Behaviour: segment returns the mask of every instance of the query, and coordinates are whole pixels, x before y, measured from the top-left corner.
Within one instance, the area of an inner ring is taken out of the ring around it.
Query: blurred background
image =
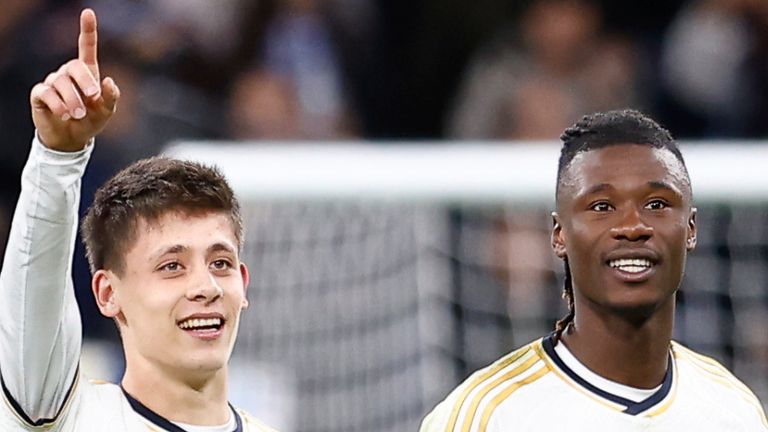
[[[0,147],[0,249],[5,239],[33,129],[27,105],[30,87],[76,53],[79,10],[86,5],[98,12],[101,74],[112,76],[123,91],[119,109],[99,141],[84,181],[83,212],[97,186],[130,161],[158,153],[173,140],[217,140],[347,142],[376,147],[403,140],[492,140],[511,147],[518,140],[553,140],[585,112],[627,107],[642,109],[684,140],[752,139],[757,147],[768,134],[768,3],[764,0],[541,0],[523,1],[379,0],[2,0],[0,19],[0,128],[6,144]],[[549,252],[549,208],[537,204],[488,206],[345,203],[264,202],[246,205],[249,234],[245,258],[256,276],[250,291],[252,308],[244,324],[233,361],[235,400],[283,431],[415,431],[421,418],[463,377],[512,349],[548,332],[566,309],[560,297],[563,265]],[[682,293],[676,338],[722,361],[768,402],[768,202],[739,205],[709,203],[700,209],[700,246],[690,259]],[[81,247],[76,254],[74,274],[87,343],[85,365],[103,378],[118,379],[122,370],[118,339],[112,323],[99,315],[89,289],[89,276]],[[723,177],[739,167],[723,166]]]

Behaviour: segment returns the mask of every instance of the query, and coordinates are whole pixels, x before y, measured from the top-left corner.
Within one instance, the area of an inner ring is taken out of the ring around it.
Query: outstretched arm
[[[80,196],[80,181],[91,151],[90,142],[106,125],[116,106],[119,90],[110,78],[100,80],[97,58],[97,40],[96,17],[92,10],[86,8],[80,16],[79,56],[64,65],[32,89],[30,97],[33,119],[37,132],[22,177],[22,189],[13,220],[0,281],[0,367],[4,396],[29,423],[37,424],[56,417],[73,385],[79,361],[81,342],[81,323],[74,295],[71,277],[71,264],[77,230],[77,212]]]

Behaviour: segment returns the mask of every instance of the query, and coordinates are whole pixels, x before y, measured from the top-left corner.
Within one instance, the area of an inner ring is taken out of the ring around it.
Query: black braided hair
[[[567,302],[569,311],[567,315],[556,322],[554,340],[558,341],[563,333],[571,323],[575,316],[575,312],[573,290],[569,265],[566,257],[564,260],[564,273],[565,271],[564,287],[562,295]]]

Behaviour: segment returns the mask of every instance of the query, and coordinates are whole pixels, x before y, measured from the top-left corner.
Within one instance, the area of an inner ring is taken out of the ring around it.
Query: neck
[[[201,426],[212,426],[224,424],[228,421],[230,413],[227,397],[226,377],[227,373],[226,366],[214,372],[198,372],[190,375],[188,371],[168,370],[159,365],[153,364],[142,358],[131,358],[126,355],[126,370],[122,382],[123,388],[134,398],[159,415],[171,421]]]
[[[564,331],[561,339],[576,358],[592,371],[605,378],[626,385],[638,388],[651,389],[662,383],[668,366],[668,358],[674,318],[675,297],[673,296],[647,319],[632,319],[621,313],[605,313],[605,311],[596,311],[587,304],[577,304],[573,323]]]

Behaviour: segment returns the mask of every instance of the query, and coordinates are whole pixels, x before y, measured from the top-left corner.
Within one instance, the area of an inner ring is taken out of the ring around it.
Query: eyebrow
[[[189,249],[185,246],[180,244],[175,244],[177,245],[172,245],[162,249],[154,254],[150,255],[150,261],[153,261],[167,254],[174,254],[183,252]]]
[[[207,251],[210,253],[211,252],[220,252],[222,251],[231,253],[235,253],[235,249],[230,245],[226,243],[221,242],[217,242],[209,247]]]
[[[584,191],[583,195],[590,195],[595,193],[602,192],[608,190],[615,189],[610,184],[606,183],[601,183],[590,187],[585,191]]]
[[[655,189],[666,189],[676,193],[680,193],[680,191],[671,184],[667,182],[663,181],[651,181],[647,183],[650,188]]]
[[[673,187],[670,183],[663,181],[656,180],[654,181],[650,181],[645,184],[653,190],[664,189],[669,190],[677,194],[683,194],[677,188]],[[585,191],[583,195],[588,195],[614,189],[614,187],[607,183],[601,183],[590,187]]]
[[[150,256],[150,260],[153,261],[165,255],[170,254],[176,254],[185,252],[189,250],[189,247],[179,244],[166,247],[155,253]],[[222,242],[217,242],[207,248],[206,253],[218,252],[222,252],[235,253],[235,249],[230,245],[226,243]]]

